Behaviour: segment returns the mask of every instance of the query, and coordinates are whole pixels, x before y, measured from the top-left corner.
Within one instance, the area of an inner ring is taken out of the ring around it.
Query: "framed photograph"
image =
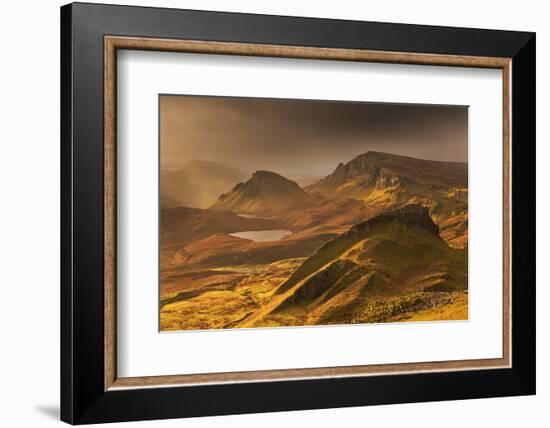
[[[87,4],[76,4],[61,7],[61,189],[62,195],[61,368],[61,418],[75,424],[535,394],[535,37],[534,33]]]

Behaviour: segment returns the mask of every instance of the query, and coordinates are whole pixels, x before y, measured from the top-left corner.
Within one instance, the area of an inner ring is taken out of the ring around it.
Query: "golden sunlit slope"
[[[426,208],[416,205],[409,205],[402,208],[376,216],[351,228],[345,233],[327,242],[301,264],[274,292],[271,301],[241,322],[242,326],[325,324],[386,321],[395,316],[456,304],[463,305],[465,300],[461,296],[467,289],[467,256],[465,251],[451,248],[438,234],[438,228],[430,217]],[[456,307],[455,313],[464,315],[464,308]]]

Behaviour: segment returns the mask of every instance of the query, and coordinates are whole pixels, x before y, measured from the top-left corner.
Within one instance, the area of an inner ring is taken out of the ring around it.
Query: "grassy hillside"
[[[451,248],[438,234],[438,229],[429,216],[427,209],[419,206],[407,206],[401,209],[380,215],[355,226],[345,233],[327,242],[305,261],[274,291],[272,301],[242,322],[244,326],[319,324],[383,321],[408,312],[453,304],[464,300],[457,297],[467,290],[467,259],[465,251]],[[387,302],[380,307],[380,302]]]
[[[281,258],[290,251],[288,246],[304,245],[304,241],[269,243],[249,242],[243,245],[243,240],[220,235],[206,239],[219,239],[217,243],[197,241],[186,248],[190,257],[207,257],[201,261],[194,259],[188,263],[194,270],[169,269],[162,273],[166,286],[161,294],[162,308],[162,329],[176,329],[255,327],[406,321],[429,319],[467,319],[467,252],[450,247],[439,235],[437,227],[424,207],[412,205],[378,215],[354,226],[345,232],[311,249],[308,257]],[[176,286],[184,278],[194,278],[186,289]]]

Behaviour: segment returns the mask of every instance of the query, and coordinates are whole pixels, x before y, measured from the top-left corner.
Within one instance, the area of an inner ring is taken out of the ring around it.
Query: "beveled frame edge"
[[[396,52],[370,50],[263,44],[113,36],[105,35],[104,41],[104,247],[104,390],[152,387],[186,386],[269,381],[313,379],[418,373],[510,368],[512,363],[511,274],[511,188],[512,184],[511,145],[512,102],[511,98],[512,58]],[[117,49],[254,56],[409,64],[469,67],[502,69],[503,75],[503,283],[503,358],[396,364],[273,370],[221,373],[117,378],[116,369],[116,60]]]

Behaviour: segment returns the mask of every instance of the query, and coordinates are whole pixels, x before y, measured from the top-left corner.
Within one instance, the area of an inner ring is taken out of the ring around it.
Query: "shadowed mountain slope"
[[[245,230],[259,230],[270,229],[276,226],[275,222],[267,219],[257,218],[245,218],[230,212],[222,212],[184,207],[161,210],[161,240],[163,248],[175,245],[180,247],[215,234],[222,233],[230,233]]]

